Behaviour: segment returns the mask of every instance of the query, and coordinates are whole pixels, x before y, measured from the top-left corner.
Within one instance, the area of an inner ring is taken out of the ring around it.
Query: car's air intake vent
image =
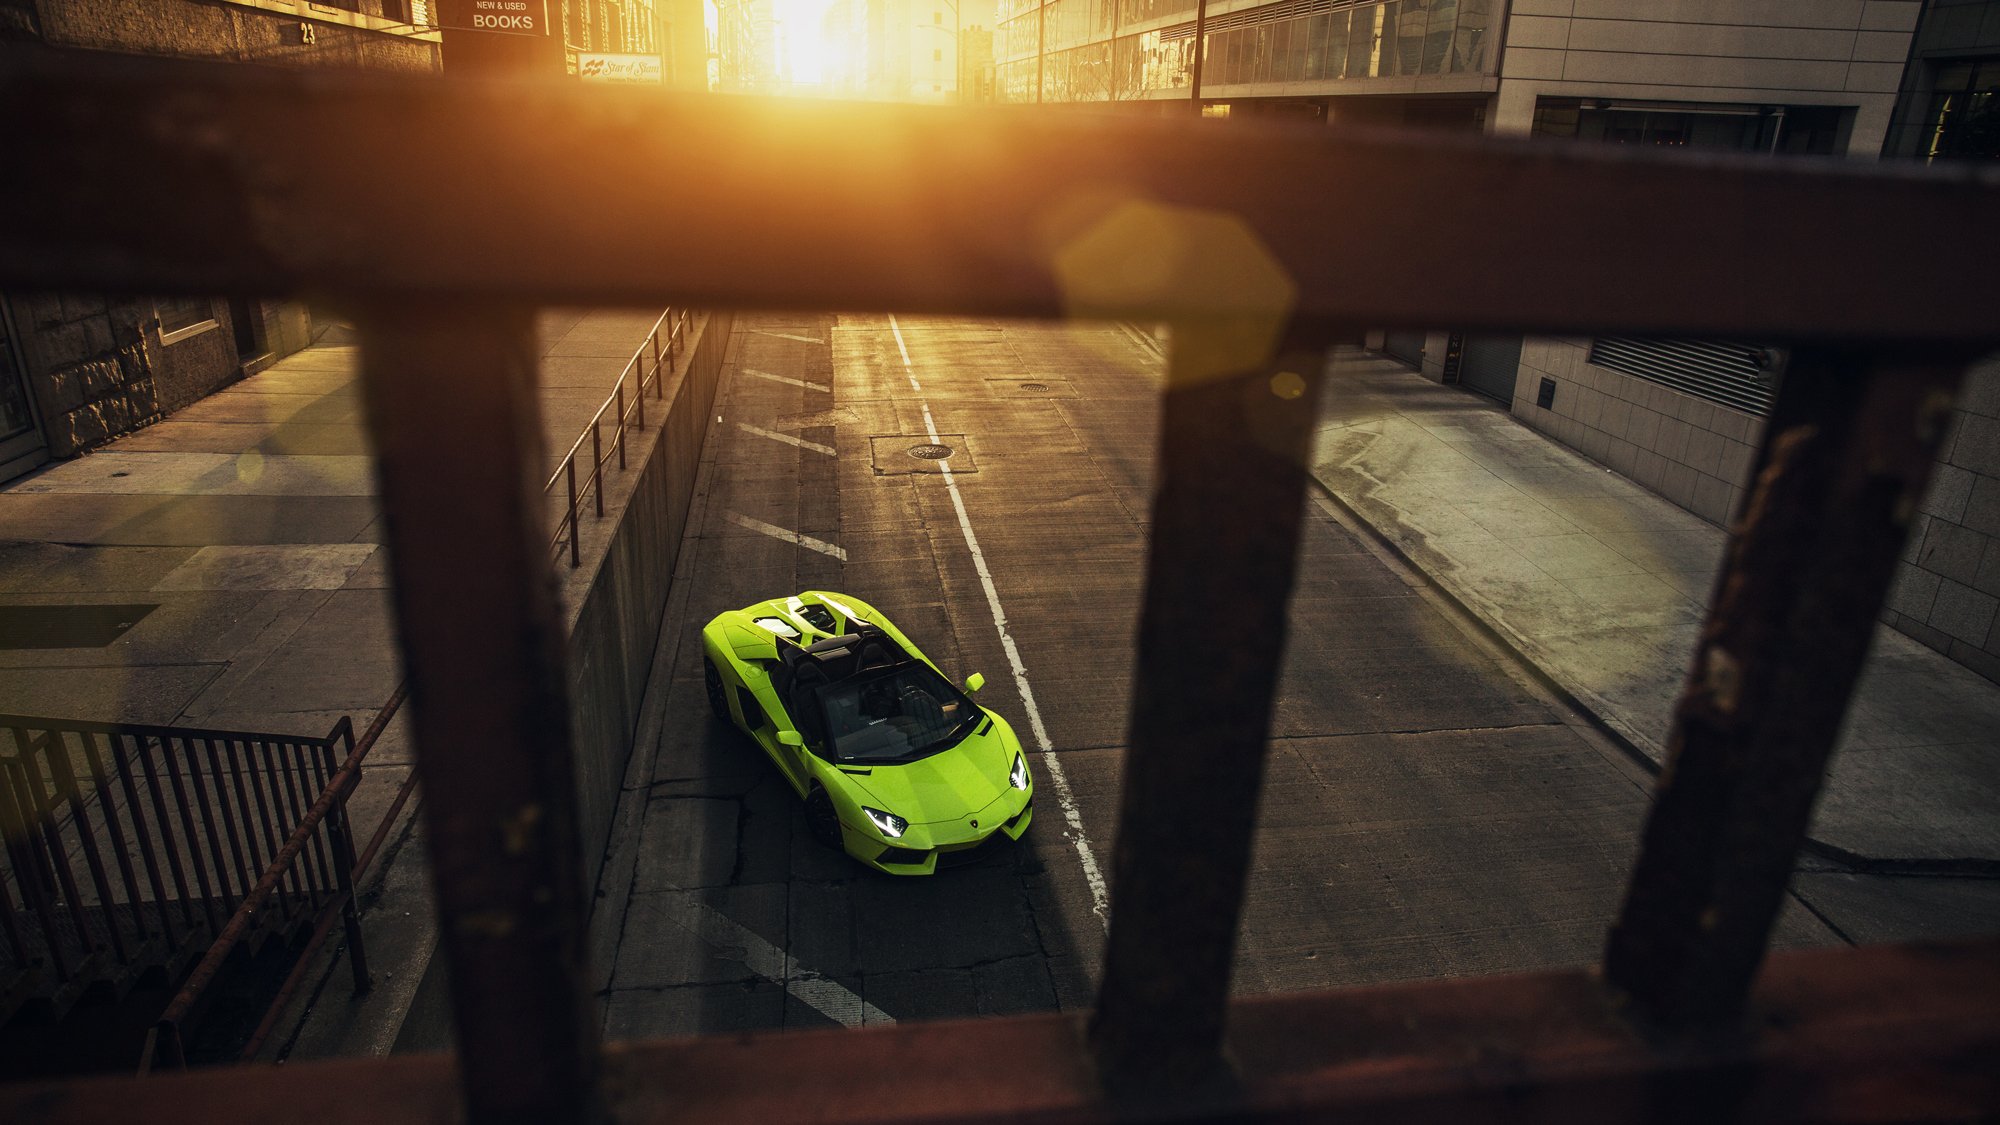
[[[1605,337],[1594,340],[1588,358],[1590,363],[1642,378],[1703,399],[1760,416],[1768,415],[1783,357],[1782,349],[1748,343],[1708,340]]]

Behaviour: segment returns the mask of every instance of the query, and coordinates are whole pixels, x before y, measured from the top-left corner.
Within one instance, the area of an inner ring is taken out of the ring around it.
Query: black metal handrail
[[[614,412],[610,443],[621,471],[626,469],[626,434],[628,419],[640,430],[646,429],[644,401],[649,389],[657,401],[664,396],[663,366],[667,374],[674,374],[691,316],[690,309],[670,307],[663,311],[621,372],[611,392],[543,487],[544,496],[551,492],[559,481],[567,481],[565,510],[549,543],[553,554],[567,542],[570,567],[580,566],[578,503],[587,493],[595,498],[595,516],[604,517],[603,473],[608,458],[604,436],[606,411]],[[590,467],[584,480],[577,481],[576,461],[587,439],[591,445]],[[626,382],[636,372],[636,384],[628,400]],[[650,349],[651,371],[644,366]]]

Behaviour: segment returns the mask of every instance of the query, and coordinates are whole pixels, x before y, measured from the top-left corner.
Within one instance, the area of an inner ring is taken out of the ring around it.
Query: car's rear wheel
[[[824,789],[815,788],[806,800],[806,812],[809,829],[815,840],[827,847],[838,850],[842,848],[841,836],[838,817],[831,799]]]
[[[730,715],[722,681],[718,670],[713,661],[704,659],[704,677],[708,701],[716,718],[726,723],[732,721]]]

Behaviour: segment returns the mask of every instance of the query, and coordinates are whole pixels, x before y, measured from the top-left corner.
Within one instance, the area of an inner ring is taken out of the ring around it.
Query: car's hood
[[[1008,788],[1008,775],[1016,748],[1004,734],[1004,726],[996,721],[982,734],[974,734],[954,748],[906,765],[871,765],[869,774],[842,771],[873,805],[918,825],[960,820],[988,806]]]

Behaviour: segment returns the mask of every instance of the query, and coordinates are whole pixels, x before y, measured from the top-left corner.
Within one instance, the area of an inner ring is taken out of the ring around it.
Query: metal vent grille
[[[1652,381],[1690,395],[1759,416],[1768,416],[1774,392],[1778,349],[1754,344],[1716,340],[1603,337],[1593,340],[1587,362]]]

